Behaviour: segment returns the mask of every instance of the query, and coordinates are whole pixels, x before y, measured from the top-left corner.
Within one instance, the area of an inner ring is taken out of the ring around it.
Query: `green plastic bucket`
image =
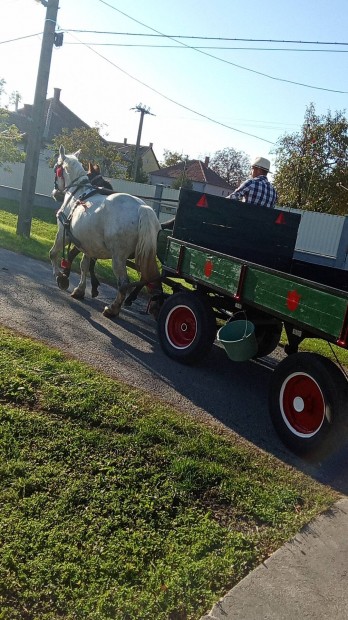
[[[225,324],[222,328],[219,329],[217,336],[218,341],[221,342],[224,347],[229,358],[234,361],[247,361],[257,354],[258,347],[255,334],[255,329],[254,324],[246,320],[237,320]]]

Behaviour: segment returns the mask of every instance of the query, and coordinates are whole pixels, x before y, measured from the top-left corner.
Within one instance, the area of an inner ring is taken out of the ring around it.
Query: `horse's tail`
[[[135,251],[135,262],[136,266],[140,272],[142,279],[149,281],[156,280],[159,276],[159,271],[156,258],[157,250],[157,239],[158,233],[161,229],[161,226],[153,209],[147,205],[139,205],[138,241]]]

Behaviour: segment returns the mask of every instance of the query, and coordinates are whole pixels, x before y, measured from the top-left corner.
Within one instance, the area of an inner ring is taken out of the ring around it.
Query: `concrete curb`
[[[315,519],[240,582],[215,604],[209,613],[199,620],[326,620],[331,617],[337,620],[347,620],[348,616],[348,496],[340,500],[330,509]]]

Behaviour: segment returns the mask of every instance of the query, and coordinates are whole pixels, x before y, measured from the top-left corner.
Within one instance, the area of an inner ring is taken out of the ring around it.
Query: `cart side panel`
[[[258,207],[227,199],[190,190],[181,190],[179,206],[177,211],[173,233],[173,237],[219,252],[282,271],[290,271],[301,215],[285,212],[264,207]]]
[[[304,325],[308,328],[312,328],[325,334],[339,339],[347,310],[348,296],[341,296],[304,283],[300,283],[284,276],[278,276],[249,266],[244,283],[243,292],[243,302],[252,303],[272,312],[279,313],[284,319],[288,317]]]
[[[169,238],[168,250],[166,257],[166,266],[179,272],[181,277],[189,279],[197,283],[208,285],[213,289],[223,291],[225,294],[233,296],[237,294],[241,273],[242,263],[227,256],[211,253],[207,250],[186,246],[179,242]]]

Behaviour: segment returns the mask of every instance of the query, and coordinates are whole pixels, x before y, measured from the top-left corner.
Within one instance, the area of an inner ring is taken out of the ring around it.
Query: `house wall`
[[[192,189],[199,192],[206,193],[217,196],[226,197],[231,193],[231,190],[227,189],[201,182],[193,181],[192,184]],[[162,184],[166,187],[171,187],[174,180],[172,177],[165,177],[162,175],[157,175],[154,173],[150,175],[151,183],[156,184]]]
[[[148,150],[142,157],[142,163],[143,171],[145,174],[149,174],[152,170],[158,169],[158,163],[152,151]]]

